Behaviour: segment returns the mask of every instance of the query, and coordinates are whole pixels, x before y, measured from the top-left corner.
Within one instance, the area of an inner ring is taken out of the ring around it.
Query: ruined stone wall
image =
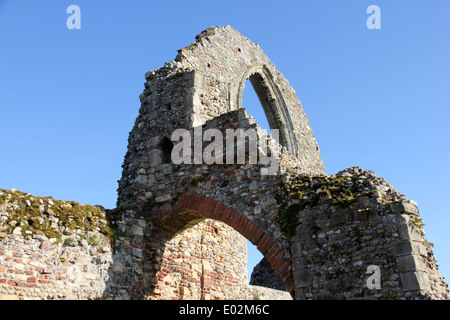
[[[152,299],[228,299],[232,297],[236,297],[240,286],[247,285],[247,254],[245,238],[231,228],[222,223],[208,219],[177,235],[165,244],[160,271],[156,273],[157,282],[151,296]]]
[[[144,223],[135,216],[133,210],[123,211],[113,211],[69,201],[61,201],[48,197],[38,197],[14,189],[0,191],[0,299],[78,300],[83,299],[129,299],[137,298],[148,299],[239,299],[250,300],[255,298],[274,299],[291,299],[289,293],[262,287],[248,285],[247,268],[246,239],[236,231],[225,224],[214,220],[204,220],[179,233],[158,248],[160,254],[153,256],[160,268],[148,282],[154,284],[155,289],[149,295],[139,295],[136,291],[139,286],[140,275],[151,266],[151,261],[145,259],[146,251],[135,245],[137,239],[142,239]]]
[[[202,222],[198,220],[166,241],[164,237],[155,237],[156,244],[136,245],[136,239],[144,240],[143,235],[150,231],[134,210],[105,213],[101,208],[55,200],[50,197],[34,197],[16,190],[1,190],[0,211],[0,298],[31,299],[233,299],[289,299],[290,295],[286,292],[246,285],[245,253],[244,238],[223,223],[208,219]],[[290,242],[295,299],[449,299],[448,284],[439,274],[437,262],[433,254],[433,245],[425,239],[425,233],[416,203],[408,200],[383,179],[376,177],[375,173],[351,167],[334,175],[311,176],[286,173],[280,177],[281,190],[277,191],[278,220],[282,233]],[[208,199],[199,196],[181,196],[180,206],[199,213],[204,208],[217,212]],[[221,219],[238,228],[248,239],[265,238],[228,209],[229,216]],[[380,269],[379,289],[369,287],[369,277],[373,275],[372,265]],[[277,264],[280,255],[269,255],[272,266]],[[264,252],[269,245],[267,241],[257,247]],[[149,291],[144,282],[154,283],[153,291]],[[108,230],[106,216],[115,232]],[[157,267],[157,273],[152,273],[152,265]],[[196,212],[197,219],[202,217]]]
[[[58,244],[49,244],[45,238],[35,237],[31,239],[16,235],[8,235],[0,241],[0,299],[49,300],[69,300],[102,299],[107,283],[108,273],[112,259],[112,255],[109,246],[100,247],[87,244],[79,245],[75,247]]]
[[[216,300],[234,300],[238,299],[249,300],[256,298],[267,298],[288,300],[292,299],[288,292],[261,287],[248,285],[247,272],[247,258],[246,239],[236,231],[225,224],[211,219],[207,219],[202,223],[197,224],[177,235],[165,244],[160,270],[156,274],[156,284],[151,296],[146,298],[153,300],[158,299],[169,300],[173,299]]]
[[[102,299],[109,277],[108,273],[112,262],[112,252],[110,244],[110,233],[104,211],[97,207],[70,202],[64,202],[48,197],[38,197],[15,190],[6,190],[0,189],[0,299]]]
[[[344,170],[335,175],[311,177],[305,175],[285,177],[284,192],[281,198],[280,221],[286,234],[290,237],[292,249],[292,264],[296,299],[449,299],[448,284],[439,274],[436,260],[433,254],[433,245],[424,238],[425,233],[416,203],[408,200],[383,179],[376,176],[374,172],[362,170],[356,167]],[[379,270],[378,287],[372,287],[373,282],[374,268]]]
[[[132,214],[138,214],[140,221],[133,224],[142,226],[142,233],[134,238],[130,238],[129,246],[143,249],[143,264],[146,270],[141,280],[137,281],[141,296],[151,296],[156,284],[151,282],[162,267],[159,260],[166,242],[171,240],[174,235],[202,219],[211,218],[224,222],[238,231],[254,244],[259,245],[259,249],[270,258],[270,262],[278,266],[278,274],[282,275],[285,281],[291,281],[288,259],[290,254],[284,238],[276,222],[278,212],[274,193],[277,187],[278,180],[277,176],[261,176],[261,165],[246,164],[224,165],[192,165],[165,163],[155,167],[148,173],[154,193],[143,201],[141,209],[137,206]],[[256,128],[254,121],[243,109],[228,113],[206,122],[203,128],[203,132],[211,128],[220,128],[224,130],[228,128]],[[179,201],[182,197],[190,194],[212,199],[236,212],[237,216],[219,218],[213,215],[214,212],[207,208],[201,211],[183,207]],[[291,168],[288,164],[295,165],[295,161],[286,153],[280,153],[280,158],[284,168]]]

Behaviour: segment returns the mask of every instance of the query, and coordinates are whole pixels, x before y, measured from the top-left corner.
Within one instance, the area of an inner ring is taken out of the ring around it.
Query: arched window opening
[[[171,153],[174,146],[172,141],[166,137],[164,137],[161,141],[158,146],[159,151],[160,149],[161,160],[161,164],[170,163],[171,161]]]
[[[245,83],[245,88],[243,92],[242,101],[242,107],[245,108],[250,115],[255,118],[256,122],[261,128],[265,130],[270,134],[270,129],[271,129],[266,116],[265,111],[261,105],[260,100],[251,83],[250,79],[247,79]]]
[[[279,130],[279,143],[287,149],[292,156],[298,156],[298,146],[294,131],[294,127],[290,117],[288,107],[279,88],[273,80],[273,77],[265,65],[260,65],[256,66],[251,66],[244,74],[239,87],[237,104],[238,108],[244,108],[256,119],[258,124],[270,134],[272,134],[274,129]],[[262,113],[256,105],[255,93],[258,99],[263,111]],[[249,86],[249,82],[254,90],[254,95],[251,90],[244,90]],[[246,96],[244,98],[244,91]],[[263,115],[265,115],[266,121]]]

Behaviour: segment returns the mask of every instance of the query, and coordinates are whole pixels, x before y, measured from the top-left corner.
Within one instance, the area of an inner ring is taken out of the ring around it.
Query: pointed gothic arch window
[[[242,107],[245,108],[250,115],[255,118],[256,122],[261,128],[265,130],[270,134],[271,127],[268,122],[267,117],[263,108],[260,102],[259,98],[252,85],[250,79],[247,79],[245,83],[245,88],[243,92],[242,101]]]
[[[271,130],[278,129],[279,131],[280,144],[285,147],[292,156],[296,157],[299,150],[290,114],[280,90],[273,80],[273,77],[268,69],[265,65],[251,66],[245,73],[239,86],[237,99],[237,104],[238,108],[247,108],[243,103],[243,94],[247,79],[250,82],[258,98],[267,119],[267,122]]]

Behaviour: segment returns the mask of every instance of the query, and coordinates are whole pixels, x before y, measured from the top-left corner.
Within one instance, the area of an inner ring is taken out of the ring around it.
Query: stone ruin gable
[[[271,128],[280,130],[280,142],[298,162],[300,172],[311,174],[323,174],[324,170],[318,147],[308,120],[294,90],[257,44],[255,44],[235,30],[228,27],[210,27],[196,37],[196,42],[180,50],[176,58],[158,70],[147,72],[144,92],[140,96],[141,105],[139,115],[129,136],[128,149],[123,166],[123,171],[118,190],[118,205],[131,204],[136,200],[138,194],[144,194],[147,190],[142,185],[151,164],[164,162],[164,150],[168,145],[162,141],[165,136],[168,140],[175,129],[198,127],[217,116],[242,108],[242,95],[246,80],[250,79],[264,109]]]
[[[175,60],[157,70],[146,74],[145,90],[140,96],[141,105],[140,113],[130,134],[128,150],[123,165],[123,172],[118,191],[118,207],[136,207],[138,217],[145,216],[145,226],[153,226],[163,212],[167,214],[174,210],[180,195],[199,192],[193,186],[206,175],[205,166],[191,165],[175,166],[170,162],[169,155],[173,144],[170,140],[171,133],[176,129],[191,129],[199,127],[224,129],[248,128],[255,122],[242,108],[242,95],[246,80],[250,79],[259,97],[272,129],[279,129],[282,148],[280,159],[283,168],[285,163],[289,163],[289,168],[298,170],[303,173],[314,174],[323,173],[323,164],[320,158],[319,150],[306,116],[294,91],[283,76],[275,67],[259,47],[230,27],[209,28],[196,37],[196,42],[181,50]],[[258,176],[259,166],[211,166],[217,177],[235,171],[229,179],[222,179],[223,191],[214,193],[209,197],[230,206],[230,210],[237,210],[246,218],[258,211],[254,229],[258,229],[257,238],[249,240],[257,244],[258,237],[264,233],[263,244],[270,239],[270,247],[262,249],[271,255],[276,254],[270,259],[273,264],[283,255],[282,263],[277,266],[287,286],[292,288],[292,278],[288,267],[289,251],[283,243],[283,237],[275,225],[276,213],[273,195],[265,193],[276,184],[276,178],[272,177],[266,182]],[[175,229],[166,236],[160,236],[167,241],[180,230]],[[191,221],[199,221],[199,213],[191,217]],[[200,212],[200,217],[207,217],[209,213]],[[261,195],[255,195],[255,189],[260,189]],[[208,187],[215,179],[209,177]],[[141,292],[148,290],[139,285]],[[184,221],[189,226],[194,225],[189,221]],[[158,250],[150,247],[149,252]],[[145,246],[142,242],[135,246]],[[232,191],[238,187],[241,191]],[[218,186],[212,185],[213,191]],[[179,228],[186,228],[180,223]],[[156,271],[151,271],[152,278]]]
[[[232,28],[228,27],[211,27],[204,31],[196,37],[196,42],[181,50],[175,60],[182,63],[195,71],[196,80],[193,95],[191,118],[194,126],[202,124],[206,121],[232,110],[242,108],[242,97],[246,80],[250,79],[265,112],[271,129],[279,129],[281,144],[287,148],[291,155],[302,160],[303,169],[305,172],[316,173],[323,172],[323,166],[312,130],[295,91],[258,45],[254,43]]]

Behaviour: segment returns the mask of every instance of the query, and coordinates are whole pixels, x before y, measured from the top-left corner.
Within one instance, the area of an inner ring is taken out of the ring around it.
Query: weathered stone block
[[[116,261],[113,266],[113,272],[116,273],[122,273],[124,269],[124,267],[122,263],[118,261]]]
[[[424,271],[425,269],[421,256],[415,255],[407,255],[405,256],[401,256],[397,258],[397,265],[399,269],[399,271],[404,273],[407,272],[420,271]]]
[[[153,186],[157,181],[155,175],[153,174],[149,174],[148,177],[148,182],[147,182],[149,186]]]
[[[391,214],[383,216],[383,224],[386,226],[394,226],[400,223],[398,215],[394,214]]]
[[[400,256],[418,254],[419,252],[418,247],[414,245],[409,241],[397,241],[393,246],[393,251],[395,256]]]
[[[330,224],[333,225],[338,225],[346,222],[346,215],[342,213],[337,213],[339,214],[333,214],[330,218]]]
[[[292,263],[292,268],[293,272],[304,270],[307,267],[308,261],[304,258],[300,256],[296,256],[298,257],[293,258]]]
[[[417,207],[411,203],[407,202],[398,202],[396,203],[392,203],[390,206],[391,211],[394,213],[401,213],[410,214],[414,215],[419,216],[419,211]]]
[[[303,240],[310,237],[309,232],[309,228],[306,226],[302,224],[301,224],[296,227],[296,232],[293,238],[294,242],[296,240]]]
[[[142,236],[144,235],[143,230],[143,228],[139,226],[135,225],[134,224],[131,228],[131,233],[134,235]]]
[[[292,256],[294,257],[298,257],[302,255],[303,246],[301,241],[295,241],[294,243],[293,241],[291,248]]]
[[[135,183],[144,185],[147,184],[148,179],[146,175],[139,174],[135,179]]]
[[[411,218],[411,216],[406,214],[402,214],[398,219],[399,222],[398,227],[398,231],[401,239],[404,240],[410,240],[418,242],[422,242],[423,241],[423,237],[418,227],[416,226]]]
[[[310,270],[302,270],[298,271],[294,271],[293,273],[294,279],[294,283],[296,288],[302,288],[311,286],[313,282],[314,278],[314,272]]]
[[[155,201],[159,203],[166,202],[166,201],[170,201],[172,198],[173,197],[169,194],[167,194],[160,196],[156,197]]]
[[[267,200],[264,202],[265,207],[266,206],[270,206],[276,204],[276,200],[273,198],[271,198]]]
[[[416,272],[412,272],[402,273],[400,274],[402,286],[403,286],[404,290],[408,291],[423,290],[430,290],[430,285],[429,280],[427,274],[423,272],[418,271]]]
[[[158,167],[161,163],[162,165],[163,157],[163,153],[161,150],[157,149],[153,149],[149,151],[148,158],[148,162],[150,167],[153,168]]]

